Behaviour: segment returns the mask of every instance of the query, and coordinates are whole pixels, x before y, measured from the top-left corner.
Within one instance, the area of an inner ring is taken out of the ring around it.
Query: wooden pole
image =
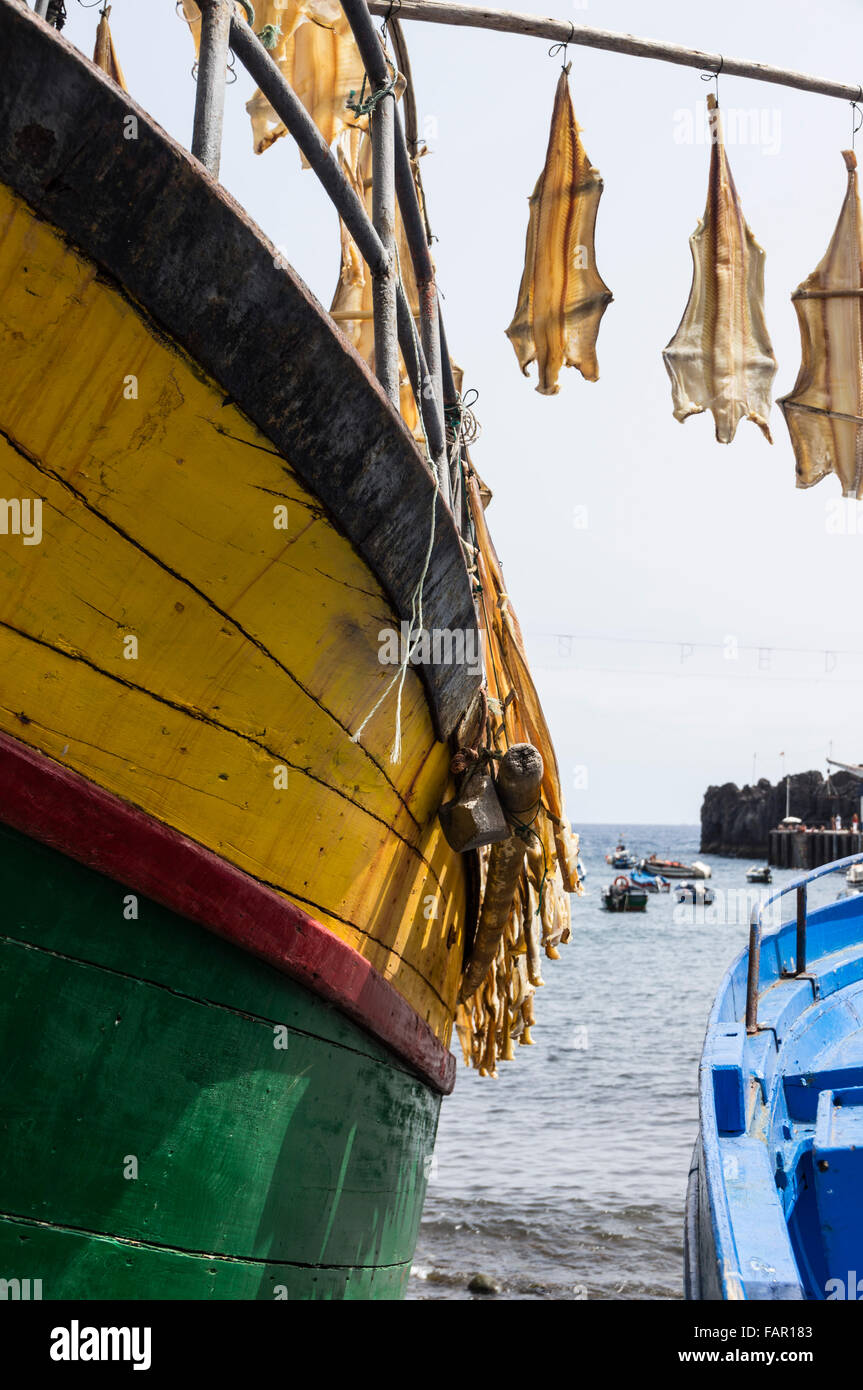
[[[400,21],[414,20],[517,34],[656,60],[722,74],[762,81],[849,101],[863,101],[863,90],[859,83],[845,84],[767,65],[618,33],[574,25],[567,20],[563,21],[481,7],[447,3],[443,0],[397,0],[395,11]],[[373,14],[384,15],[390,10],[390,0],[369,0],[368,7]]]
[[[219,178],[226,77],[232,5],[228,0],[199,0],[201,11],[201,27],[192,148],[192,152],[205,166],[214,178]]]

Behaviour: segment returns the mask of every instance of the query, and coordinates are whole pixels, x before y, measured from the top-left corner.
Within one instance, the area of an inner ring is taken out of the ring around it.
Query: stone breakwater
[[[776,786],[763,777],[757,784],[740,787],[733,783],[709,787],[705,794],[701,811],[701,852],[732,857],[764,858],[767,853],[769,832],[777,827],[786,813],[786,787],[784,778]],[[839,772],[827,779],[817,770],[790,775],[790,814],[799,817],[806,825],[830,827],[833,816],[840,815],[844,826],[850,826],[852,816],[860,810],[860,782],[849,773]]]

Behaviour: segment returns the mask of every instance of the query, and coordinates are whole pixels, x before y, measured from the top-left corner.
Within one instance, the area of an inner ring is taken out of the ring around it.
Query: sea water
[[[533,1047],[516,1047],[515,1061],[499,1065],[498,1079],[481,1078],[460,1063],[454,1094],[445,1099],[408,1297],[427,1299],[472,1298],[467,1286],[474,1273],[486,1274],[500,1287],[500,1297],[566,1299],[677,1299],[682,1297],[683,1215],[688,1169],[698,1124],[697,1070],[709,1009],[723,973],[747,942],[749,918],[742,902],[746,870],[757,860],[700,856],[698,826],[580,826],[586,893],[573,901],[573,934],[557,962],[543,960],[544,987],[537,991]],[[617,873],[604,860],[621,836],[632,853],[710,863],[718,910],[675,905],[674,892],[650,895],[646,912],[627,915],[604,912],[600,891]],[[842,873],[812,885],[809,905],[817,906],[847,892]],[[750,886],[752,901],[798,876],[796,871],[773,870],[773,886]],[[794,915],[794,894],[784,899],[784,919]]]

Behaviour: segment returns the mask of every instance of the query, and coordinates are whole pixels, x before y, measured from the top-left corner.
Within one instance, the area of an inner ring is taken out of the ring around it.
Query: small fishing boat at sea
[[[711,877],[712,873],[711,867],[700,861],[695,861],[690,865],[679,861],[658,859],[656,855],[652,855],[640,861],[638,867],[642,872],[655,875],[660,875],[667,878],[706,879]]]
[[[702,881],[684,882],[675,886],[674,893],[674,899],[676,903],[706,906],[712,905],[715,899],[715,894],[712,888]]]
[[[756,884],[770,884],[772,881],[772,875],[771,868],[766,865],[764,866],[753,866],[746,872],[746,882]]]
[[[647,905],[647,892],[644,888],[634,884],[624,875],[619,875],[614,881],[603,890],[603,905],[607,911],[616,912],[629,912],[644,911]]]
[[[722,979],[710,1016],[700,1067],[700,1129],[689,1174],[685,1226],[685,1296],[694,1300],[821,1300],[858,1298],[857,1279],[863,1240],[863,897],[847,896],[818,909],[808,910],[808,889],[815,880],[863,862],[861,854],[816,869],[782,888],[755,909],[748,946]],[[795,891],[798,916],[768,933],[763,930],[768,908]]]
[[[635,885],[644,888],[648,893],[668,892],[671,886],[670,880],[660,875],[656,875],[644,872],[638,867],[629,872],[630,881]]]
[[[637,861],[635,856],[628,852],[624,844],[621,841],[615,848],[606,855],[606,862],[615,868],[628,870],[635,867]]]

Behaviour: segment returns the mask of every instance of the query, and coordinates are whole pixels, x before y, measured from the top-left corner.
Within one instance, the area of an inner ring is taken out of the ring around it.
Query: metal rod
[[[863,101],[863,91],[859,83],[845,84],[755,62],[737,59],[647,39],[574,25],[568,20],[562,21],[474,6],[444,3],[440,0],[401,0],[397,12],[400,21],[413,20],[498,31],[588,47],[710,71],[762,81],[849,101]],[[390,0],[369,0],[368,8],[374,15],[385,15],[390,8]]]
[[[375,370],[383,389],[395,406],[399,408],[399,384],[396,299],[395,234],[394,113],[395,97],[391,93],[381,96],[370,116],[372,149],[372,220],[386,254],[386,264],[373,277],[374,338],[375,342]]]
[[[233,50],[297,143],[333,203],[373,274],[386,263],[386,252],[359,197],[347,182],[332,151],[266,49],[246,23],[235,15],[232,19],[230,41]],[[396,292],[396,301],[399,342],[432,450],[435,446],[435,422],[426,412],[429,403],[424,401],[420,383],[428,373],[424,355],[416,333],[407,299],[399,283]]]
[[[756,905],[751,912],[749,942],[746,1008],[746,1034],[756,1034],[758,1030],[757,1016],[758,1006],[758,988],[760,972],[760,948],[761,942],[760,909]]]
[[[799,975],[806,972],[806,937],[807,915],[807,887],[805,883],[798,886],[796,892],[796,965],[795,974]]]
[[[452,500],[447,459],[440,374],[440,354],[437,295],[433,266],[429,252],[425,225],[420,208],[400,116],[395,112],[394,131],[395,187],[417,283],[420,314],[420,333],[426,365],[418,400],[434,465],[440,481],[441,492],[448,506]],[[376,90],[390,82],[387,62],[365,0],[342,0],[342,7],[353,32],[370,82]]]
[[[386,260],[386,253],[361,201],[344,176],[333,153],[310,116],[268,52],[246,22],[235,14],[231,23],[230,46],[293,137],[333,203],[374,275]]]
[[[46,17],[49,3],[49,0],[34,0],[34,10],[37,15],[44,18]]]
[[[228,0],[199,0],[201,11],[201,26],[192,147],[192,152],[205,166],[214,178],[219,178],[227,64],[233,4]]]

